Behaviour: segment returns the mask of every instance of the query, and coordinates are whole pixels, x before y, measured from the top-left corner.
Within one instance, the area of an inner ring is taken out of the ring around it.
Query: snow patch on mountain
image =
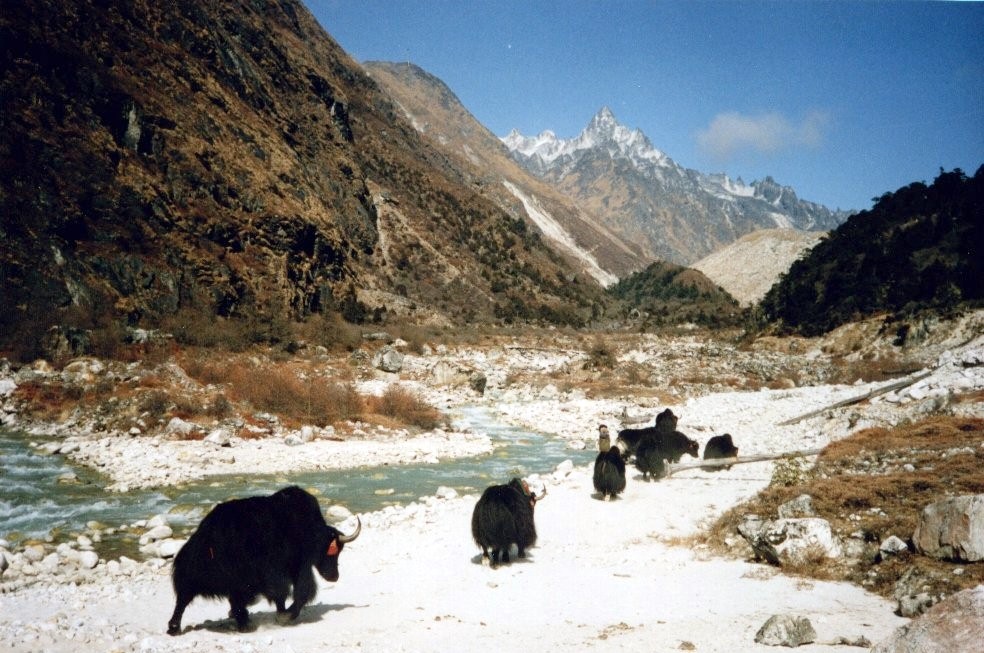
[[[610,286],[618,280],[616,276],[602,269],[593,255],[579,246],[573,238],[539,203],[536,198],[528,195],[511,182],[503,180],[504,186],[523,204],[527,214],[546,236],[577,259],[583,262],[585,270],[604,287]]]

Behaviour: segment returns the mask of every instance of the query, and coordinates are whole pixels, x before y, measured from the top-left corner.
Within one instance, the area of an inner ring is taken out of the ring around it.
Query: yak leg
[[[286,579],[276,577],[271,574],[264,578],[264,586],[270,590],[263,593],[267,600],[275,604],[277,614],[276,619],[278,623],[283,624],[288,620],[288,614],[285,606],[286,600],[290,592],[290,586]]]
[[[167,634],[172,635],[176,635],[180,634],[181,628],[181,622],[183,613],[187,606],[193,599],[195,595],[182,594],[178,594],[175,607],[171,617],[168,623]]]
[[[317,587],[311,567],[307,567],[300,572],[294,582],[293,591],[293,602],[288,609],[291,621],[297,619],[303,606],[309,602],[315,595],[317,591]]]
[[[241,632],[246,632],[249,628],[250,622],[247,607],[252,597],[241,593],[234,593],[229,596],[230,606],[230,617],[234,618],[237,625],[237,629]]]

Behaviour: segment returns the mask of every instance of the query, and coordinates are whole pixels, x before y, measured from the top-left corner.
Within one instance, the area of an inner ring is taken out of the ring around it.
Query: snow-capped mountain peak
[[[779,184],[770,177],[750,183],[721,174],[707,174],[684,168],[654,146],[642,131],[621,125],[609,107],[602,107],[575,139],[561,139],[549,130],[534,137],[526,137],[514,130],[501,140],[511,152],[514,159],[534,174],[548,180],[570,196],[578,198],[598,214],[611,216],[607,226],[631,241],[650,240],[652,256],[686,264],[756,229],[778,227],[814,230],[829,229],[846,220],[846,215],[798,198],[793,188]]]
[[[579,153],[596,148],[604,148],[613,157],[619,156],[638,162],[646,161],[662,165],[674,165],[665,154],[654,147],[639,129],[631,130],[618,122],[610,108],[604,105],[579,135],[571,139],[559,139],[554,132],[547,130],[534,137],[523,136],[518,130],[514,129],[506,136],[500,139],[512,152],[517,152],[530,159],[539,159],[541,165],[549,165],[564,157],[576,158]]]

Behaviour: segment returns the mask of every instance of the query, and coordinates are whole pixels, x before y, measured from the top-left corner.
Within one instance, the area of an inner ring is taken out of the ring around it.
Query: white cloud
[[[706,152],[721,160],[729,158],[737,151],[749,149],[765,153],[773,153],[783,149],[803,146],[813,148],[817,147],[822,143],[825,129],[829,121],[827,114],[820,111],[813,111],[797,124],[779,113],[770,113],[753,116],[748,116],[735,112],[720,113],[713,119],[708,127],[697,134],[698,145]]]

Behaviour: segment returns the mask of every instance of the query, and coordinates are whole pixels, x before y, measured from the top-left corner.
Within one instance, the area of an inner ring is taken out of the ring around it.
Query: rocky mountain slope
[[[404,115],[297,0],[154,3],[147,0],[108,5],[93,0],[6,2],[0,20],[0,238],[0,293],[7,308],[0,331],[31,333],[70,319],[83,325],[118,319],[149,327],[176,313],[189,312],[206,322],[217,316],[267,322],[335,311],[341,298],[354,293],[371,308],[464,320],[518,316],[577,322],[604,301],[595,280],[581,276],[547,246],[533,224],[501,209],[406,120]]]
[[[475,187],[511,214],[531,220],[555,249],[569,259],[573,265],[607,287],[619,277],[643,267],[649,260],[638,245],[626,241],[605,226],[597,216],[587,213],[558,190],[540,180],[515,162],[502,142],[472,116],[450,89],[440,80],[414,64],[372,61],[362,64],[368,73],[396,102],[416,129],[446,151],[458,167],[470,172]]]
[[[560,139],[550,130],[529,138],[514,130],[502,139],[518,162],[574,200],[587,211],[599,216],[607,227],[630,242],[642,243],[648,256],[687,265],[753,231],[766,228],[792,228],[802,230],[829,230],[844,221],[848,215],[798,198],[792,188],[780,185],[771,178],[749,184],[720,175],[709,175],[682,167],[654,146],[640,130],[630,130],[618,122],[610,109],[604,106],[578,136],[572,139]]]
[[[821,240],[825,233],[814,231],[801,231],[790,229],[764,229],[747,234],[736,241],[692,264],[691,267],[702,272],[736,299],[743,305],[752,305],[759,301],[793,263]]]

